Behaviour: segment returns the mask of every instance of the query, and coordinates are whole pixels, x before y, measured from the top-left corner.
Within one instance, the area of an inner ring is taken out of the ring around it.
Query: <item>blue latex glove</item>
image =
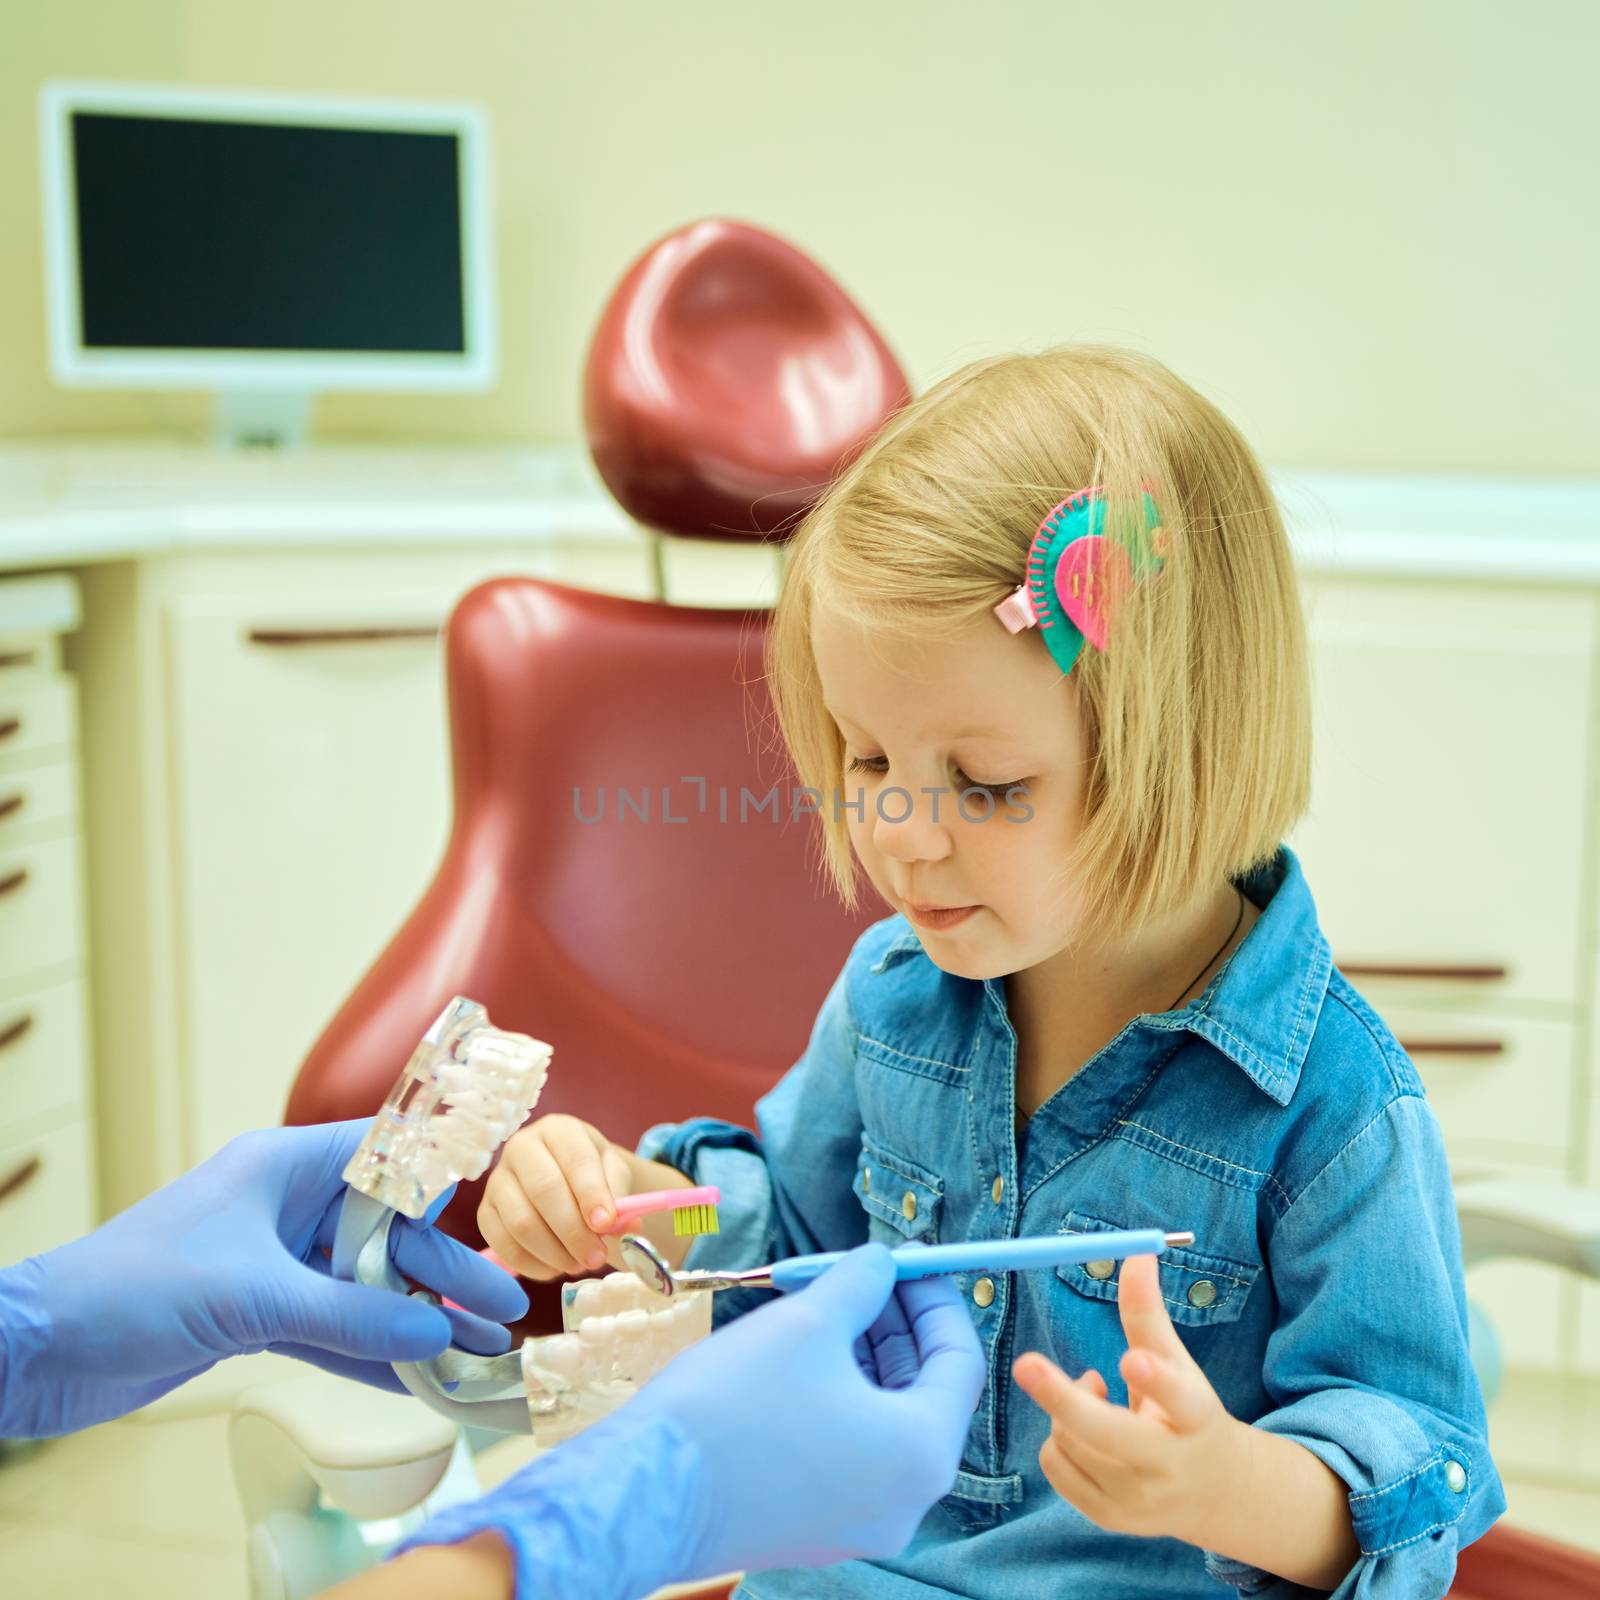
[[[783,1565],[815,1565],[898,1552],[909,1543],[923,1515],[955,1482],[964,1439],[984,1382],[983,1358],[969,1314],[949,1278],[895,1284],[892,1258],[882,1245],[865,1245],[798,1294],[765,1304],[679,1356],[626,1406],[518,1473],[483,1499],[441,1511],[401,1548],[454,1542],[492,1528],[514,1552],[519,1598],[580,1592],[589,1600],[634,1600],[664,1583]]]
[[[451,1340],[480,1353],[500,1353],[510,1342],[503,1326],[526,1311],[527,1299],[514,1277],[426,1225],[401,1221],[390,1231],[392,1256],[401,1273],[469,1309],[451,1313],[415,1299],[332,1279],[328,1259],[344,1187],[341,1173],[369,1125],[366,1119],[331,1125],[267,1130],[238,1137],[201,1166],[77,1241],[0,1273],[0,1437],[49,1436],[88,1426],[144,1405],[228,1356],[272,1350],[387,1389],[401,1389],[388,1363],[436,1357]]]

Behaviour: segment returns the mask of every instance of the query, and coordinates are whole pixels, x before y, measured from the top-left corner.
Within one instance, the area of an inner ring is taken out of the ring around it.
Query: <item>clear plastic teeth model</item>
[[[549,1044],[493,1027],[483,1005],[458,996],[447,1005],[421,1040],[343,1175],[347,1184],[333,1252],[335,1275],[402,1294],[414,1292],[391,1263],[387,1237],[397,1214],[420,1220],[453,1183],[482,1176],[500,1147],[527,1119],[544,1088],[552,1053]],[[710,1332],[711,1295],[663,1298],[630,1273],[613,1273],[606,1278],[567,1285],[562,1291],[563,1333],[525,1341],[521,1351],[490,1358],[452,1347],[430,1362],[395,1364],[396,1374],[415,1397],[460,1424],[503,1432],[533,1432],[542,1444],[554,1444],[615,1409],[686,1345]]]
[[[662,1297],[625,1271],[604,1278],[565,1285],[562,1290],[563,1333],[524,1341],[520,1365],[534,1434],[540,1444],[554,1445],[620,1405],[683,1349],[710,1332],[712,1296]]]
[[[419,1219],[453,1182],[476,1179],[486,1171],[497,1150],[526,1120],[543,1090],[552,1054],[549,1044],[493,1027],[483,1005],[458,996],[448,1004],[421,1040],[343,1175],[351,1187],[408,1217]]]

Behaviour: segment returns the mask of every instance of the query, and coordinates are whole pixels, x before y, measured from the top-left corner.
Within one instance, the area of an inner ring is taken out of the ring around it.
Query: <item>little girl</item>
[[[569,1117],[537,1121],[509,1143],[480,1213],[485,1239],[517,1270],[546,1279],[603,1265],[614,1198],[633,1190],[708,1183],[722,1188],[722,1233],[694,1241],[689,1265],[739,1267],[876,1239],[895,1244],[1148,1227],[1193,1231],[1194,1245],[1147,1257],[960,1280],[990,1368],[956,1483],[897,1559],[751,1576],[749,1596],[1158,1597],[1325,1592],[1383,1600],[1444,1596],[1459,1552],[1504,1509],[1468,1351],[1458,1234],[1441,1138],[1415,1071],[1383,1022],[1334,968],[1298,860],[1281,842],[1308,800],[1308,678],[1297,590],[1284,530],[1263,472],[1230,422],[1156,361],[1115,349],[1069,348],[969,365],[900,413],[836,482],[797,535],[770,637],[769,680],[799,780],[819,792],[827,864],[839,893],[853,904],[859,867],[894,914],[863,933],[822,1007],[804,1056],[757,1108],[757,1133],[705,1118],[650,1130],[636,1155]],[[753,1303],[724,1293],[719,1320]]]

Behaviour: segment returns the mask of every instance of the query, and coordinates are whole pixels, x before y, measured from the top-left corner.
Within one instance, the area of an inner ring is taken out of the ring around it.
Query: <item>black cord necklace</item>
[[[1176,1008],[1178,1004],[1204,975],[1227,947],[1232,940],[1242,921],[1244,906],[1244,895],[1236,888],[1238,899],[1238,909],[1235,922],[1222,943],[1194,977],[1184,987],[1176,998],[1166,1009],[1170,1011]]]

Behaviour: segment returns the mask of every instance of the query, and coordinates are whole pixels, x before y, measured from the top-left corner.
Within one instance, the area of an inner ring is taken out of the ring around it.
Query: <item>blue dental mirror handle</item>
[[[897,1281],[968,1272],[1005,1272],[1121,1258],[1138,1254],[1159,1254],[1169,1247],[1193,1243],[1193,1234],[1146,1229],[1062,1234],[995,1240],[978,1240],[929,1246],[907,1245],[893,1249]],[[793,1257],[773,1264],[770,1270],[772,1286],[787,1293],[803,1287],[843,1258],[843,1251]]]

